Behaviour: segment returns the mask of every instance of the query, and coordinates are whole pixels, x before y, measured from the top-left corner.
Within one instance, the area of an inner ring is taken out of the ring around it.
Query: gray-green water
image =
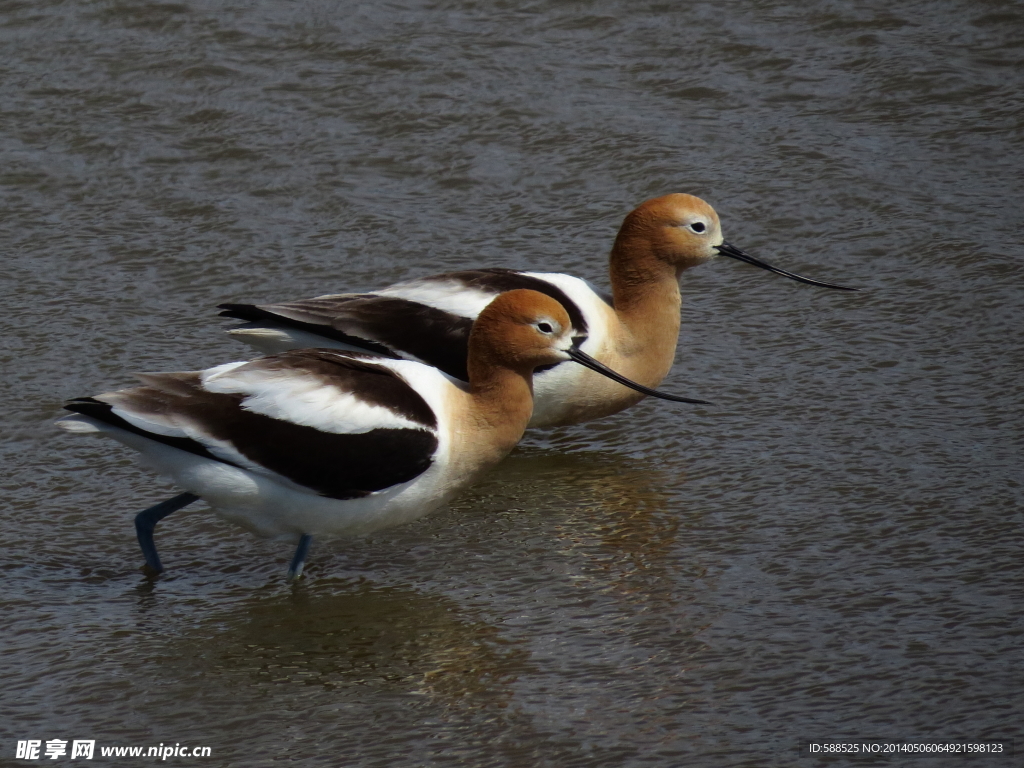
[[[813,766],[797,747],[815,739],[1014,739],[1022,750],[1024,267],[1022,260],[1024,9],[1012,0],[901,2],[310,2],[98,2],[0,2],[0,278],[2,282],[2,526],[0,530],[0,763],[14,765],[17,740],[96,739],[96,764],[156,765],[160,760],[100,758],[99,745],[209,745],[209,759],[168,758],[166,765],[497,766]],[[784,268],[865,289],[857,295],[813,289],[734,262],[709,264],[685,275],[681,348],[665,389],[717,402],[709,409],[650,402],[593,425],[531,435],[511,458],[443,513],[368,540],[315,545],[303,583],[284,583],[288,550],[223,524],[198,504],[162,524],[157,536],[168,572],[154,584],[142,575],[131,515],[174,491],[113,443],[61,435],[50,424],[65,399],[130,384],[130,371],[195,369],[244,357],[213,311],[218,302],[293,298],[375,286],[455,267],[491,265],[570,271],[604,284],[606,253],[623,214],[646,198],[675,190],[699,194],[718,208],[729,241]],[[913,766],[959,764],[922,757]]]

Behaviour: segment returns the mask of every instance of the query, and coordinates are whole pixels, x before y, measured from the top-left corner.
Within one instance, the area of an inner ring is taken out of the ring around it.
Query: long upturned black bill
[[[748,254],[727,242],[715,247],[721,255],[727,256],[806,284],[846,291],[857,291],[857,289],[808,278],[780,269]]]
[[[687,398],[663,393],[636,383],[622,376],[583,352],[577,347],[573,345],[567,352],[572,360],[625,386],[633,389],[646,395],[670,401],[694,404],[714,404],[708,401]]]

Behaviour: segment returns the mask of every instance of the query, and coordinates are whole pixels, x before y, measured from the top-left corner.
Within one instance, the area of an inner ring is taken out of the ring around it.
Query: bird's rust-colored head
[[[641,261],[652,258],[672,267],[677,273],[707,261],[720,254],[716,248],[724,242],[718,215],[708,203],[693,195],[674,193],[646,201],[626,216],[616,240],[615,250],[621,252],[620,257]]]
[[[631,381],[580,350],[578,345],[584,337],[574,337],[574,331],[567,313],[559,302],[536,291],[521,289],[502,293],[486,307],[474,324],[469,341],[469,367],[471,384],[477,384],[491,376],[499,369],[507,369],[527,377],[539,366],[571,361],[643,394],[677,402],[706,404],[706,401],[665,394]]]
[[[569,359],[567,351],[573,344],[573,328],[567,313],[559,302],[536,291],[521,289],[500,294],[481,313],[474,324],[469,338],[470,358],[479,358],[491,365],[497,365],[521,372],[530,372],[538,366],[554,364]]]
[[[721,255],[735,259],[806,284],[849,291],[856,289],[809,278],[776,267],[743,251],[724,240],[718,215],[708,203],[692,195],[681,193],[674,193],[646,201],[626,216],[615,242],[612,254],[612,269],[625,284],[642,282],[660,270],[673,269],[677,278],[683,270],[696,266]]]

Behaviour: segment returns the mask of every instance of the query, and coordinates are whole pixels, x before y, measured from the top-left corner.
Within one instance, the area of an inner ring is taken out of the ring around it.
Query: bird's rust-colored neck
[[[533,409],[532,368],[523,367],[519,370],[509,366],[507,361],[492,360],[486,349],[470,357],[469,364],[470,393],[472,400],[473,420],[477,427],[491,433],[498,444],[513,446],[519,441],[530,419]]]
[[[679,331],[681,300],[678,281],[682,269],[663,256],[670,244],[662,241],[650,222],[631,216],[626,219],[615,241],[610,257],[610,275],[616,315],[639,345],[663,352],[663,348],[674,350]]]
[[[565,354],[556,352],[555,344],[567,340],[572,325],[564,308],[554,299],[533,291],[515,290],[500,295],[480,313],[469,335],[468,364],[471,430],[480,435],[480,450],[494,456],[509,452],[521,438],[533,413],[533,371],[537,366],[565,360]]]

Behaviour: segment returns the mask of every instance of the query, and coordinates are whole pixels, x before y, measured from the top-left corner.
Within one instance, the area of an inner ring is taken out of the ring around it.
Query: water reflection
[[[705,576],[702,563],[680,558],[678,533],[694,517],[669,490],[680,479],[645,461],[599,451],[566,455],[555,448],[525,448],[518,451],[439,516],[370,539],[325,544],[319,550],[306,579],[290,587],[267,565],[256,570],[268,580],[254,591],[251,578],[223,583],[215,605],[231,604],[228,611],[200,610],[201,624],[166,640],[167,647],[155,656],[169,667],[158,675],[175,677],[182,664],[219,688],[274,689],[278,686],[306,686],[350,696],[363,687],[378,692],[423,694],[451,704],[469,697],[474,703],[503,708],[510,704],[516,681],[537,675],[528,647],[529,637],[502,625],[511,606],[487,598],[497,584],[506,595],[518,595],[522,607],[541,589],[547,612],[576,604],[581,617],[593,611],[650,616],[629,629],[647,644],[670,628],[662,622],[683,622],[690,636],[699,628],[677,608],[694,597],[690,589],[679,590],[680,582],[693,583]],[[137,597],[143,631],[156,632],[177,588],[171,580],[138,585]],[[464,564],[457,579],[443,580],[455,561]],[[460,589],[469,590],[465,600],[439,596]],[[699,640],[681,643],[692,653]],[[678,653],[681,637],[670,632]]]
[[[364,688],[367,692],[425,693],[452,702],[471,695],[475,704],[505,706],[511,695],[510,684],[528,667],[527,651],[502,639],[496,628],[471,615],[446,598],[359,580],[353,581],[328,579],[238,601],[230,612],[206,615],[199,626],[172,639],[159,662],[175,668],[184,663],[217,688],[268,688],[276,686],[310,686],[323,690]]]
[[[455,510],[464,514],[499,516],[499,524],[511,535],[547,538],[542,548],[558,555],[571,578],[595,581],[633,601],[639,598],[671,601],[678,578],[687,581],[702,577],[704,569],[699,563],[680,562],[677,550],[679,529],[699,519],[699,513],[687,508],[678,491],[685,478],[676,470],[671,475],[653,462],[600,451],[566,452],[560,447],[529,447],[521,448],[454,504]],[[529,518],[544,517],[540,524],[530,525]]]

